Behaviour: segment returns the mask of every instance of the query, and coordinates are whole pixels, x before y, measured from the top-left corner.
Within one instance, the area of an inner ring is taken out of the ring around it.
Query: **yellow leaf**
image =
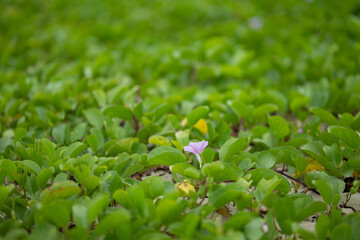
[[[205,120],[201,118],[201,120],[200,118],[194,126],[196,128],[205,135],[208,131],[208,129],[207,124]]]
[[[309,159],[308,164],[306,168],[305,173],[306,174],[312,171],[313,170],[320,171],[325,169],[319,162],[314,159]],[[300,177],[301,175],[301,174],[297,169],[296,172],[295,177]]]
[[[317,161],[313,159],[310,159],[306,168],[306,171],[305,172],[307,173],[313,170],[315,170],[319,171],[324,170],[324,167]]]
[[[221,215],[227,217],[229,217],[230,216],[229,211],[226,207],[222,207],[218,209],[217,208],[216,212]]]
[[[187,180],[183,180],[185,181],[176,184],[175,186],[177,191],[181,193],[185,193],[186,196],[188,196],[190,191],[194,191],[195,193],[195,189],[194,187],[191,183],[191,181]]]
[[[158,135],[154,135],[149,138],[149,143],[150,143],[160,146],[171,146],[171,144],[169,140],[163,136]]]

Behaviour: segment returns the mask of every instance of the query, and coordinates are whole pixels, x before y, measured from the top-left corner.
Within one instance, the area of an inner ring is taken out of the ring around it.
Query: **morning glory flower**
[[[199,161],[201,167],[202,163],[200,155],[203,151],[208,145],[208,142],[204,140],[200,142],[190,142],[189,145],[184,147],[184,151],[190,152],[196,155],[198,161]]]

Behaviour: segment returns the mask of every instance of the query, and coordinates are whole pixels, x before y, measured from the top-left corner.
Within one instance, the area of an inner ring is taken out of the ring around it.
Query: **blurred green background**
[[[269,86],[286,87],[310,81],[318,81],[323,78],[342,84],[347,77],[358,73],[360,60],[360,2],[356,0],[339,1],[333,0],[294,1],[290,0],[269,1],[227,0],[173,0],[99,1],[95,0],[83,1],[37,1],[1,0],[0,75],[2,82],[10,82],[30,76],[35,76],[44,81],[73,77],[74,81],[86,77],[111,77],[121,74],[129,75],[137,84],[163,78],[175,84],[189,85],[195,82],[216,83],[242,82]]]

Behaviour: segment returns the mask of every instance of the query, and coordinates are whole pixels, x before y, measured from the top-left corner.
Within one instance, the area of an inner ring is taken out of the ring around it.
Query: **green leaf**
[[[24,138],[23,136],[20,140],[21,144],[25,146],[26,147],[31,148],[35,147],[35,139],[33,137],[29,137],[25,136]]]
[[[165,137],[158,135],[154,135],[149,138],[149,143],[154,144],[160,146],[171,146],[171,144],[169,140]]]
[[[107,215],[103,218],[101,220],[94,230],[94,234],[97,235],[106,235],[110,233],[110,231],[114,231],[118,237],[119,238],[125,239],[131,237],[130,226],[131,214],[127,211],[123,209],[116,209],[116,210]]]
[[[88,218],[88,222],[91,223],[97,218],[99,214],[105,210],[108,206],[109,202],[109,195],[105,193],[100,193],[93,197],[88,205],[87,210],[88,210],[87,214]]]
[[[172,173],[177,173],[185,177],[193,178],[194,179],[198,179],[200,176],[200,172],[192,165],[186,162],[181,162],[183,163],[178,163],[171,166],[170,168]]]
[[[181,215],[181,214],[187,206],[186,202],[179,202],[173,199],[167,198],[165,198],[161,200],[156,209],[158,221],[166,226],[168,226],[173,222],[179,219]]]
[[[305,173],[308,162],[306,158],[302,156],[298,156],[294,158],[293,161],[296,167],[300,172],[300,173],[304,174]]]
[[[80,226],[84,228],[88,228],[89,224],[88,220],[87,211],[88,211],[86,206],[81,204],[74,204],[72,207],[73,219],[76,225],[76,226]]]
[[[355,157],[351,157],[348,161],[348,164],[355,170],[359,170],[360,168],[360,156],[353,156]]]
[[[82,183],[85,188],[87,192],[87,193],[91,193],[94,189],[100,185],[100,180],[98,176],[95,176],[91,175],[89,176],[82,181]]]
[[[351,194],[355,194],[358,190],[360,185],[360,180],[355,180],[352,187],[350,188],[350,192]]]
[[[189,131],[178,131],[175,133],[176,139],[182,146],[187,146],[189,143]]]
[[[244,172],[246,172],[256,163],[252,162],[253,161],[249,158],[245,158],[243,159],[239,162],[238,167]]]
[[[27,130],[28,129],[18,127],[18,128],[15,129],[14,142],[15,145],[22,137],[26,136]]]
[[[122,178],[128,177],[137,172],[143,169],[143,164],[140,163],[141,159],[141,158],[138,154],[134,154],[129,157],[129,154],[125,153],[122,153],[118,158],[118,163],[115,167],[115,169],[119,175],[119,176],[124,177]]]
[[[296,217],[296,214],[294,204],[292,200],[288,197],[284,197],[275,202],[275,208],[274,206],[276,220],[284,233],[290,235],[292,232],[292,224]]]
[[[90,130],[92,134],[95,134],[97,138],[99,144],[98,148],[99,150],[102,146],[103,148],[104,141],[105,143],[104,137],[100,129],[95,128]]]
[[[303,107],[311,101],[312,100],[308,97],[303,96],[299,96],[293,99],[292,100],[290,106],[291,111],[295,112],[295,113],[297,112]]]
[[[329,125],[336,125],[338,124],[338,120],[330,113],[320,108],[316,107],[312,107],[311,109],[310,107],[310,111],[319,117],[321,120]]]
[[[142,181],[140,185],[141,185],[142,189],[144,192],[146,197],[150,197],[150,198],[154,199],[164,193],[164,184],[162,178],[158,176],[150,176],[152,177],[148,177]]]
[[[223,186],[212,192],[209,198],[209,204],[213,205],[216,209],[217,209],[231,202],[231,201],[235,201],[241,194],[247,191],[247,189],[243,186],[237,183],[230,183],[225,186]]]
[[[326,164],[327,160],[326,161],[325,154],[323,149],[324,145],[322,143],[318,142],[310,142],[301,147],[301,150],[311,157],[318,161],[319,163],[323,165]]]
[[[138,138],[123,138],[125,139],[117,140],[115,139],[104,144],[103,151],[103,153],[104,151],[106,156],[115,156],[120,154],[121,153],[125,152],[130,153],[131,151],[132,144],[140,141],[139,140]]]
[[[92,94],[96,100],[97,103],[99,107],[101,107],[105,106],[107,98],[107,96],[105,92],[101,89],[94,89],[96,90],[92,91]]]
[[[287,181],[288,180],[278,173],[272,170],[263,168],[258,168],[260,169],[255,169],[248,172],[245,176],[246,179],[252,180],[252,185],[255,186],[263,179],[267,180],[271,179],[275,176],[280,179],[282,179],[281,183],[276,187],[276,191],[277,190],[285,194],[286,194],[290,191],[291,187],[289,182]]]
[[[338,126],[334,126],[328,129],[329,133],[339,138],[346,144],[350,147],[356,150],[360,150],[360,138],[358,134],[354,131],[350,129]]]
[[[305,178],[305,182],[309,188],[315,188],[315,185],[313,184],[314,180],[318,180],[320,179],[325,181],[329,181],[329,176],[326,172],[322,171],[314,171],[314,170],[306,174]]]
[[[86,135],[87,129],[87,124],[85,123],[82,123],[78,124],[72,132],[71,135],[72,135],[71,139],[72,143],[74,141],[82,140],[85,135]]]
[[[71,202],[62,200],[59,200],[52,202],[42,206],[38,213],[36,215],[36,221],[39,222],[50,222],[55,224],[56,226],[61,227],[66,227],[70,222],[71,217],[70,214],[70,206]]]
[[[275,155],[274,154],[271,150],[268,150],[260,152],[258,155],[257,155],[255,163],[256,163],[257,168],[268,168],[268,169],[272,168],[276,164],[276,160],[277,160]]]
[[[259,218],[254,218],[250,223],[246,224],[245,228],[245,232],[246,236],[250,239],[261,239],[262,236],[266,236],[263,230],[263,220]]]
[[[97,136],[94,134],[92,134],[86,137],[86,142],[90,148],[91,148],[94,153],[99,149],[99,142]]]
[[[268,180],[262,179],[259,181],[256,187],[256,191],[255,189],[252,193],[253,197],[254,195],[258,201],[260,201],[266,197],[268,195],[273,192],[278,185],[282,182],[282,179],[280,179],[276,176],[272,177],[274,178]]]
[[[206,118],[209,111],[209,108],[206,106],[200,106],[191,111],[187,117],[187,121],[190,126],[194,125],[198,120],[202,118]]]
[[[44,187],[45,187],[45,186],[50,178],[54,173],[54,170],[50,168],[44,168],[46,169],[42,169],[39,173],[36,179],[37,181],[37,183],[40,189]]]
[[[327,235],[327,233],[331,230],[329,229],[330,221],[330,220],[328,216],[326,215],[320,215],[316,224],[315,228],[317,235],[319,239],[326,239]]]
[[[343,158],[341,151],[340,151],[338,146],[335,144],[331,145],[333,146],[324,146],[323,149],[328,160],[330,160],[335,166],[339,166]]]
[[[300,147],[308,142],[308,140],[304,138],[296,137],[298,138],[293,138],[288,141],[284,143],[284,145],[293,147],[297,148]]]
[[[35,196],[35,195],[39,189],[38,184],[37,186],[36,176],[33,174],[31,174],[30,177],[26,178],[25,183],[25,187],[24,185],[25,190],[29,195],[34,196]]]
[[[326,163],[324,166],[325,166],[325,168],[329,170],[329,171],[333,176],[340,177],[342,176],[342,173],[338,170],[338,166],[339,166],[343,158],[342,154],[336,144],[331,145],[333,146],[324,146],[323,149],[325,153],[327,162]]]
[[[215,150],[211,149],[213,148],[207,147],[209,148],[205,148],[201,155],[202,155],[203,159],[204,159],[204,163],[210,163],[214,161],[215,154]]]
[[[70,141],[70,132],[69,125],[67,124],[60,124],[56,126],[55,126],[52,131],[52,134],[56,142],[62,144],[66,143]]]
[[[107,192],[111,197],[117,189],[121,189],[124,188],[124,185],[122,180],[118,173],[114,170],[110,170],[112,171],[108,171],[100,176],[100,183],[102,188],[104,192]]]
[[[135,216],[142,218],[148,217],[150,213],[148,207],[151,201],[147,201],[147,200],[144,193],[141,188],[137,185],[135,185],[128,189],[127,190],[127,194],[132,211]]]
[[[272,116],[268,118],[268,122],[270,127],[270,130],[273,132],[277,139],[282,139],[289,134],[290,131],[287,123],[282,117],[278,116]]]
[[[246,118],[248,114],[248,112],[247,105],[241,101],[239,100],[234,100],[236,101],[232,102],[231,106],[235,111],[240,118]]]
[[[235,138],[231,138],[222,145],[220,149],[219,155],[220,161],[224,161],[225,162],[230,161],[232,157],[236,154],[238,154],[244,150],[248,147],[248,139],[246,138],[241,138],[237,139]]]
[[[1,208],[7,198],[11,192],[15,187],[15,185],[11,184],[10,185],[4,186],[0,186],[0,206]]]
[[[234,180],[238,180],[238,172],[240,172],[240,170],[235,164],[231,163],[224,162],[218,161],[216,161],[212,163],[208,163],[203,166],[201,170],[203,174],[204,175],[208,177],[212,177],[214,182],[227,181]]]
[[[275,112],[278,111],[278,106],[276,104],[270,103],[265,103],[267,104],[263,104],[254,109],[254,118],[256,119],[261,121],[266,121],[266,117],[270,114]]]
[[[181,223],[181,232],[180,236],[185,239],[193,239],[200,225],[201,221],[201,219],[199,215],[189,213],[191,214],[187,214]]]
[[[130,204],[128,196],[127,191],[120,189],[119,189],[114,192],[113,197],[121,206],[125,208],[129,208],[130,206]]]
[[[325,204],[322,202],[316,201],[316,202],[312,200],[312,202],[311,203],[304,206],[299,203],[299,201],[295,200],[294,202],[294,206],[298,209],[296,219],[298,222],[303,221],[308,218],[316,214],[317,213],[321,213],[326,211],[327,209],[326,204]]]
[[[41,142],[41,150],[43,154],[50,158],[51,157],[53,156],[55,152],[55,148],[53,143],[50,140],[46,138],[42,139],[41,138],[40,144]]]
[[[32,148],[27,148],[26,150],[27,154],[27,158],[30,160],[34,161],[35,162],[40,166],[43,166],[44,164],[44,159],[41,153],[38,149]]]
[[[319,140],[326,145],[327,145],[331,146],[330,145],[334,144],[334,143],[339,145],[340,143],[340,139],[332,135],[328,132],[320,132],[318,135]]]
[[[0,153],[4,152],[7,147],[12,145],[13,143],[12,139],[8,138],[0,138]]]
[[[76,143],[72,143],[69,147],[67,147],[63,155],[64,159],[66,157],[74,158],[78,156],[86,147],[86,145],[84,143],[80,142],[74,142]]]
[[[45,203],[61,199],[67,199],[76,195],[80,193],[80,190],[79,185],[72,181],[60,181],[62,182],[57,182],[55,183],[50,187],[42,191],[40,195],[41,200]]]
[[[125,107],[120,105],[113,105],[107,107],[102,111],[103,115],[107,116],[114,117],[125,120],[129,121],[132,120],[133,116],[133,115],[132,111]]]
[[[185,156],[178,149],[171,147],[166,146],[162,146],[156,148],[149,153],[148,158],[148,164],[151,165],[165,165],[170,166],[176,164],[176,163],[185,162],[186,160]]]
[[[1,159],[0,162],[0,176],[3,172],[5,175],[3,177],[7,176],[11,182],[13,179],[13,174],[16,173],[17,169],[17,168],[14,162],[8,159]],[[0,179],[1,183],[3,180],[4,179]]]
[[[101,129],[104,123],[104,118],[100,111],[101,110],[99,110],[95,108],[90,108],[85,110],[84,109],[83,113],[85,116],[88,122],[95,127]]]
[[[240,212],[236,213],[229,218],[227,222],[225,222],[224,227],[225,230],[234,229],[232,230],[240,229],[244,229],[247,224],[251,222],[252,219],[256,217],[257,216],[253,213],[247,212]],[[243,236],[241,237],[237,239],[247,239]]]
[[[41,170],[40,166],[35,162],[30,160],[24,160],[20,162],[15,162],[18,164],[22,165],[29,171],[37,175]]]
[[[154,114],[153,121],[155,122],[157,121],[167,113],[169,113],[173,107],[171,104],[163,103],[165,104],[162,104],[158,106],[154,109]]]
[[[242,69],[237,66],[230,65],[226,64],[222,64],[221,67],[221,75],[228,77],[239,78],[241,77],[242,73]]]
[[[337,145],[336,144],[332,145],[332,147],[325,146],[321,143],[319,142],[309,142],[300,149],[305,152],[308,155],[315,159],[331,173],[338,177],[342,176],[342,174],[337,168],[338,164],[336,163],[342,160],[342,156],[340,152],[336,152]]]
[[[183,175],[186,176],[190,177],[188,178],[199,179],[200,175],[199,170],[195,169],[197,168],[191,167],[186,168],[183,172]]]
[[[331,240],[338,240],[336,239],[349,240],[354,239],[352,236],[353,228],[348,224],[342,223],[334,227],[331,234]]]
[[[331,204],[333,195],[333,192],[330,186],[324,180],[318,179],[320,180],[314,180],[313,183],[315,186],[319,191],[322,197],[326,203]]]

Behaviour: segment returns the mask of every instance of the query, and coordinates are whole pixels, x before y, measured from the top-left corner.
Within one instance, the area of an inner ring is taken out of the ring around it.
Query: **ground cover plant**
[[[299,1],[201,0],[71,1],[67,0],[41,1],[2,0],[0,4],[0,173],[0,239],[318,239],[360,239],[359,195],[360,153],[360,2],[355,0],[342,1],[328,0]]]

